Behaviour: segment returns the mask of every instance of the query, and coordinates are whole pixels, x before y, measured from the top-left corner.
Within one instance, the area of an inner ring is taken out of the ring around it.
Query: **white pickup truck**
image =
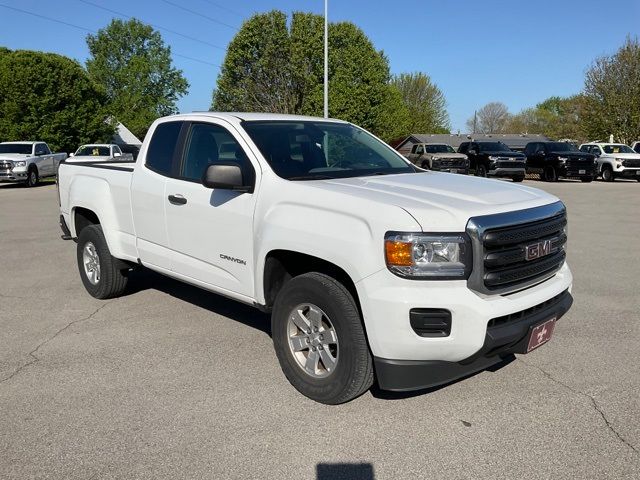
[[[20,142],[4,142],[0,143],[0,182],[23,183],[30,187],[36,186],[41,178],[52,177],[56,175],[59,163],[67,158],[67,153],[52,153],[47,144],[43,142],[22,141]]]
[[[59,173],[60,222],[65,238],[76,239],[79,274],[89,294],[100,299],[122,295],[130,269],[142,266],[271,313],[271,331],[276,354],[286,378],[303,394],[321,403],[336,404],[350,400],[368,389],[376,379],[382,389],[402,391],[444,384],[540,346],[549,340],[557,320],[571,307],[572,276],[566,262],[566,207],[555,197],[540,190],[495,180],[419,170],[386,144],[351,123],[290,115],[209,112],[177,115],[157,120],[150,128],[135,164],[62,164]]]

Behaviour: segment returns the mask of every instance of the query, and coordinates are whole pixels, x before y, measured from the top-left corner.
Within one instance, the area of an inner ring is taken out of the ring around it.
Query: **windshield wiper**
[[[317,174],[309,174],[307,175],[295,176],[286,178],[289,180],[318,180],[335,179],[335,177],[325,175]]]

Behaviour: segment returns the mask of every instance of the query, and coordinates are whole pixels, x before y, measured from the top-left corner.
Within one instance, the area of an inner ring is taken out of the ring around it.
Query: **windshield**
[[[291,180],[302,180],[343,178],[372,175],[415,173],[415,169],[386,145],[365,131],[350,124],[318,121],[297,121],[244,121],[242,125],[276,174],[283,178]]]
[[[110,156],[110,148],[106,146],[83,146],[76,152],[76,156]]]
[[[548,144],[549,151],[556,152],[564,152],[569,151],[574,152],[579,150],[572,144],[564,142],[553,142]]]
[[[425,148],[427,153],[455,153],[454,149],[451,146],[444,144],[440,145],[426,145]]]
[[[511,152],[510,148],[502,142],[484,142],[482,143],[478,143],[479,151],[482,152]]]
[[[603,149],[606,154],[629,153],[635,153],[631,148],[626,145],[620,144],[609,144],[603,146]]]
[[[0,153],[11,153],[31,155],[32,151],[32,144],[0,144]]]

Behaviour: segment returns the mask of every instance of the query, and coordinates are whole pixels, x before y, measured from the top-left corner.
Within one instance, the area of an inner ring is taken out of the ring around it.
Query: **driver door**
[[[186,280],[253,298],[254,294],[253,268],[254,264],[253,237],[253,218],[256,202],[256,194],[236,192],[229,190],[207,188],[202,183],[202,178],[208,166],[214,164],[236,163],[241,165],[246,182],[255,182],[257,167],[252,164],[245,152],[250,151],[244,141],[232,132],[232,127],[222,122],[190,122],[185,138],[184,149],[176,177],[167,179],[165,205],[169,247],[172,251],[172,270]]]

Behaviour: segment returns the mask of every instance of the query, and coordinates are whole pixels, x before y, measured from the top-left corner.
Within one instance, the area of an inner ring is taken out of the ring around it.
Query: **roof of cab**
[[[252,121],[266,121],[270,120],[279,121],[327,121],[345,123],[349,123],[342,120],[337,119],[298,115],[274,113],[252,112],[224,112],[202,111],[194,111],[196,112],[179,114],[174,116],[175,117],[191,116],[195,115],[200,116],[207,116],[231,120]]]
[[[31,145],[37,143],[44,143],[46,142],[38,141],[6,141],[4,142],[0,142],[3,144],[20,144]]]

